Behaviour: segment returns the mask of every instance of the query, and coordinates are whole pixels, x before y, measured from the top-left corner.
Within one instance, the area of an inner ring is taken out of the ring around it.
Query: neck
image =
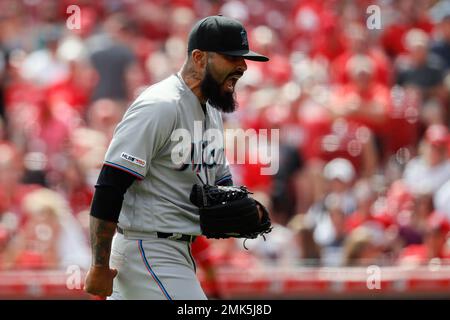
[[[185,83],[198,99],[201,104],[205,104],[206,103],[206,99],[203,95],[201,91],[201,85],[202,77],[200,73],[195,70],[194,70],[193,66],[188,62],[190,61],[186,61],[180,71],[180,74]]]

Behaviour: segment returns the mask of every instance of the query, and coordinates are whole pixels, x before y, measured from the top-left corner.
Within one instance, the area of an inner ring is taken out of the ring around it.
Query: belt
[[[191,243],[196,240],[196,236],[192,235],[174,233],[154,232],[153,234],[157,236],[157,238],[167,239],[181,241],[185,241]],[[117,226],[117,232],[120,234],[124,235],[126,232],[121,227]]]

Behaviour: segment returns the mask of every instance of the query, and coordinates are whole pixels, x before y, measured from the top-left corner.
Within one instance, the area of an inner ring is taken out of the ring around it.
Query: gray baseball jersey
[[[126,192],[119,220],[119,226],[124,229],[140,232],[155,232],[180,233],[194,235],[200,234],[198,210],[190,201],[189,197],[193,184],[199,182],[198,174],[212,185],[232,177],[223,152],[223,138],[215,149],[210,147],[206,155],[212,156],[212,161],[205,161],[204,152],[211,140],[204,133],[212,129],[222,133],[223,124],[220,112],[207,104],[205,113],[195,94],[188,88],[178,73],[148,88],[132,104],[117,127],[105,157],[105,164],[129,172],[138,178]],[[185,149],[180,148],[180,134],[174,136],[174,133],[190,133],[191,143],[184,142]],[[184,162],[174,162],[175,150],[179,150]],[[201,131],[200,136],[198,132],[199,126]]]

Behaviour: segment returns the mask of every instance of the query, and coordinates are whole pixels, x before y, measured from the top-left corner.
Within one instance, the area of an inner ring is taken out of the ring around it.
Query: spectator
[[[417,245],[412,244],[412,245],[405,247],[398,260],[398,265],[419,265],[426,264],[436,259],[440,262],[444,259],[450,259],[450,254],[449,249],[446,245],[450,229],[450,223],[445,217],[435,211],[427,220],[427,222],[424,243]]]
[[[315,242],[313,233],[313,229],[303,215],[299,214],[293,218],[289,224],[289,227],[295,232],[296,236],[296,243],[295,247],[297,247],[299,256],[298,261],[300,265],[310,267],[317,266],[321,265],[321,247]]]
[[[340,158],[336,158],[326,164],[321,177],[316,177],[316,201],[314,201],[307,211],[305,218],[307,222],[313,229],[313,236],[315,241],[322,246],[327,246],[340,245],[339,241],[341,240],[339,234],[342,227],[341,222],[341,214],[345,216],[353,212],[356,207],[356,201],[352,189],[353,183],[356,177],[355,171],[350,161]],[[323,177],[326,180],[322,181]]]
[[[343,210],[343,205],[342,203],[343,199],[339,194],[331,193],[325,197],[323,211],[319,212],[309,211],[304,218],[314,227],[314,240],[320,245],[324,247],[331,246],[340,246],[345,236],[345,230],[343,227],[343,221],[345,221],[345,214]]]
[[[287,266],[291,265],[299,259],[298,249],[296,244],[297,238],[295,232],[279,223],[279,216],[273,215],[272,208],[268,195],[258,192],[253,197],[259,201],[272,212],[271,217],[273,228],[272,232],[266,235],[265,238],[259,237],[256,239],[248,239],[243,243],[255,257],[266,265]]]
[[[377,231],[367,226],[360,226],[352,231],[348,236],[344,244],[343,263],[344,266],[358,266],[381,265],[383,261],[383,249],[382,245],[383,239]]]
[[[71,129],[68,123],[63,122],[58,115],[58,109],[56,105],[51,105],[47,97],[41,97],[43,98],[35,107],[36,117],[34,126],[32,126],[27,134],[28,145],[27,147],[29,151],[35,151],[44,153],[49,159],[49,164],[50,168],[55,167],[56,158],[63,150],[69,138]]]
[[[67,158],[65,166],[60,168],[61,170],[61,177],[58,177],[54,187],[62,195],[64,195],[68,202],[72,213],[76,216],[82,211],[89,210],[93,196],[93,186],[87,184],[86,173],[81,166],[81,163],[74,159]]]
[[[372,154],[373,163],[368,162],[367,155],[365,159],[366,175],[372,175],[379,164],[379,160],[385,156],[386,150],[386,141],[391,133],[386,130],[389,124],[388,113],[391,104],[390,93],[388,87],[380,83],[376,83],[374,77],[374,64],[368,55],[353,55],[348,61],[345,68],[350,78],[350,83],[336,86],[329,103],[329,110],[335,118],[344,118],[350,125],[369,128],[371,133],[366,139],[365,144],[376,146],[377,154]]]
[[[433,25],[427,15],[426,7],[428,3],[425,1],[418,2],[413,0],[401,0],[393,2],[393,6],[394,12],[393,11],[392,23],[384,29],[381,39],[385,51],[392,59],[406,51],[405,44],[403,40],[404,36],[412,29],[416,28],[422,30],[427,33],[430,33],[433,29]]]
[[[430,40],[428,35],[424,31],[417,29],[413,29],[405,35],[405,41],[408,51],[407,55],[399,57],[396,63],[397,67],[397,84],[407,87],[415,87],[421,90],[422,101],[425,102],[436,100],[438,104],[444,102],[440,100],[446,99],[447,95],[444,91],[443,84],[445,65],[439,56],[429,52],[429,44]]]
[[[374,189],[370,182],[366,180],[361,180],[356,183],[354,187],[354,191],[355,197],[357,201],[357,210],[347,217],[345,224],[347,233],[349,233],[356,228],[369,222],[373,224],[377,224],[383,229],[385,229],[393,223],[388,215],[380,212],[376,212],[374,204],[377,198],[377,194],[376,194]]]
[[[36,50],[28,55],[24,61],[21,70],[21,74],[23,78],[35,83],[37,85],[45,87],[56,83],[67,77],[69,71],[67,64],[58,57],[57,53],[58,45],[61,35],[61,30],[56,26],[54,26],[45,31],[44,35],[44,41],[45,45],[44,48]]]
[[[136,64],[136,59],[134,54],[129,47],[130,27],[131,21],[123,15],[119,14],[113,14],[104,22],[105,33],[92,37],[89,42],[89,49],[91,52],[91,61],[99,76],[99,80],[93,92],[92,101],[104,98],[114,99],[122,103],[124,103],[133,96],[133,88],[130,92],[127,81],[134,72],[140,72]]]
[[[330,75],[335,82],[343,84],[350,82],[349,74],[346,68],[348,62],[354,55],[364,55],[369,58],[374,69],[373,72],[374,81],[386,86],[390,85],[392,76],[391,72],[390,63],[385,53],[376,46],[368,44],[369,38],[369,33],[366,27],[361,24],[352,24],[347,27],[346,34],[348,41],[348,48],[331,63]]]
[[[122,106],[115,101],[110,99],[99,99],[92,104],[89,109],[88,114],[88,123],[91,128],[100,132],[104,134],[106,138],[110,141],[116,126],[121,119],[123,114]]]
[[[312,211],[309,211],[305,218],[314,228],[313,234],[314,240],[321,248],[322,263],[326,266],[339,266],[341,263],[342,247],[347,234],[345,228],[345,215],[342,202],[343,200],[342,196],[332,192],[331,194],[327,195],[324,202],[324,209],[321,213],[320,217],[311,215]],[[315,222],[310,220],[315,219]]]
[[[59,113],[62,115],[67,114],[68,119],[64,119],[69,123],[84,115],[85,110],[88,104],[92,89],[95,81],[94,79],[95,75],[94,72],[85,60],[70,60],[68,63],[68,75],[64,78],[48,87],[45,92],[51,105],[59,109]]]
[[[437,211],[447,216],[448,220],[450,220],[450,180],[448,180],[435,194],[433,199],[434,205]]]
[[[279,216],[278,218],[280,221],[281,225],[286,225],[287,221],[290,220],[296,211],[297,206],[297,202],[298,194],[295,182],[297,176],[303,165],[302,160],[297,149],[291,146],[282,143],[279,150],[280,154],[279,159],[280,163],[278,172],[274,175],[271,190],[271,197],[273,213]]]
[[[80,127],[73,131],[71,134],[69,142],[69,153],[70,159],[76,161],[77,165],[82,172],[86,180],[85,181],[89,186],[93,187],[96,183],[99,171],[103,162],[104,155],[107,147],[107,139],[103,133],[86,127]]]
[[[36,185],[27,185],[22,183],[21,180],[23,176],[23,167],[21,154],[18,151],[13,145],[4,142],[0,144],[0,231],[3,234],[2,239],[3,244],[0,243],[0,247],[4,246],[14,235],[20,228],[24,221],[24,214],[22,208],[22,203],[25,196],[30,192],[38,188]]]
[[[387,123],[387,112],[390,102],[389,91],[387,87],[381,84],[374,83],[374,65],[371,59],[365,55],[354,55],[348,61],[346,65],[346,70],[349,75],[351,80],[348,85],[338,86],[330,103],[330,109],[335,116],[344,117],[349,120],[366,126],[372,130],[377,136],[382,136]]]
[[[64,198],[57,193],[48,189],[41,189],[30,193],[26,196],[23,202],[23,209],[26,214],[26,221],[23,227],[19,232],[12,240],[6,249],[3,258],[3,267],[7,269],[11,268],[18,269],[46,269],[63,268],[73,264],[86,268],[89,264],[89,258],[87,244],[84,240],[80,227],[70,213]]]
[[[406,185],[413,193],[435,193],[444,183],[450,179],[450,161],[448,157],[448,129],[442,125],[431,125],[426,131],[425,136],[422,140],[421,154],[408,162],[405,168],[403,178]]]
[[[399,239],[402,243],[402,246],[406,246],[423,243],[427,220],[431,214],[433,210],[432,197],[428,194],[414,194],[413,206],[411,210],[404,210],[398,213],[396,217],[398,228],[398,233]]]
[[[446,12],[439,20],[437,24],[437,28],[438,38],[432,42],[431,47],[431,52],[436,55],[440,57],[442,61],[444,61],[445,65],[445,69],[447,72],[450,68],[450,12]]]
[[[354,211],[356,204],[354,196],[352,189],[353,184],[356,178],[356,173],[353,166],[350,161],[340,158],[336,158],[326,164],[323,170],[323,175],[329,185],[329,191],[338,194],[343,198],[341,200],[342,210],[346,215]]]

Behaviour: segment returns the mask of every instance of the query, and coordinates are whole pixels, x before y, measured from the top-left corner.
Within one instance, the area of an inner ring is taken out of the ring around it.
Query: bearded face
[[[243,71],[234,69],[230,71],[219,74],[219,72],[214,72],[210,61],[206,66],[204,78],[201,82],[201,88],[202,94],[208,101],[211,106],[223,112],[228,113],[235,111],[237,104],[235,97],[235,86],[239,78],[243,75]]]

